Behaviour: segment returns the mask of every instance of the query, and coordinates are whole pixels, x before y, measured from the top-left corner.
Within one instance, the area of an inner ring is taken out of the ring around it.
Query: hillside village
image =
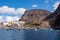
[[[1,22],[0,24],[0,28],[15,28],[20,29],[24,28],[24,26],[25,22],[23,21],[17,21],[13,22]]]

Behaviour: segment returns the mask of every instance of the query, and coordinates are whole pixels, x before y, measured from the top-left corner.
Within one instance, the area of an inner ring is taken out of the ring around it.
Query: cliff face
[[[34,9],[30,10],[27,10],[21,18],[20,21],[25,21],[27,23],[31,23],[36,25],[37,24],[41,25],[42,27],[43,23],[42,26],[40,23],[44,22],[42,20],[45,18],[49,15],[50,15],[51,12],[50,12],[46,10]]]
[[[21,18],[20,21],[24,21],[29,24],[30,22],[30,26],[32,24],[35,25],[33,24],[37,25],[40,25],[41,28],[49,28],[47,27],[51,26],[51,28],[58,29],[60,29],[60,3],[58,7],[53,13],[52,13],[46,10],[35,9],[31,10],[27,10]]]
[[[56,20],[52,20],[55,22],[50,26],[54,26],[51,28],[60,29],[60,3],[58,7],[55,11],[54,14],[55,17],[52,17]]]
[[[42,20],[50,14],[50,12],[46,10],[34,9],[32,10],[27,10],[21,18],[21,20],[27,22],[27,23],[30,22],[36,23],[40,23],[41,21]]]

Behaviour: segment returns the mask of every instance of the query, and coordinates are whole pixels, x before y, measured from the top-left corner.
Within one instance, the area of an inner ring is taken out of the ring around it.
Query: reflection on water
[[[37,30],[31,29],[22,29],[24,30],[20,29],[0,29],[0,40],[60,40],[60,31],[59,30],[47,29],[49,30],[45,29],[41,29]]]

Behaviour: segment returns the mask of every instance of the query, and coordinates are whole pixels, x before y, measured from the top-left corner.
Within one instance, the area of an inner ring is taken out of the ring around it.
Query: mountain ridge
[[[34,9],[25,11],[25,12],[19,21],[24,21],[29,24],[32,25],[30,24],[34,25],[37,25],[43,28],[46,28],[44,27],[49,28],[60,29],[59,25],[60,26],[59,22],[60,24],[59,19],[60,21],[60,3],[59,5],[55,11],[53,13],[47,10],[39,9]],[[49,26],[51,27],[48,27]],[[58,26],[58,27],[57,28],[57,26]]]

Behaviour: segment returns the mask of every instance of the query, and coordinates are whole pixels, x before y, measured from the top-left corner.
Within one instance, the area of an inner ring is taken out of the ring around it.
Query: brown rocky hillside
[[[36,9],[31,9],[33,10],[29,10],[25,11],[24,15],[21,17],[20,21],[25,21],[26,23],[39,24],[39,26],[42,21],[44,19],[49,15],[52,13],[46,10]],[[41,25],[43,25],[42,23]],[[44,25],[45,25],[45,24],[44,23]]]

